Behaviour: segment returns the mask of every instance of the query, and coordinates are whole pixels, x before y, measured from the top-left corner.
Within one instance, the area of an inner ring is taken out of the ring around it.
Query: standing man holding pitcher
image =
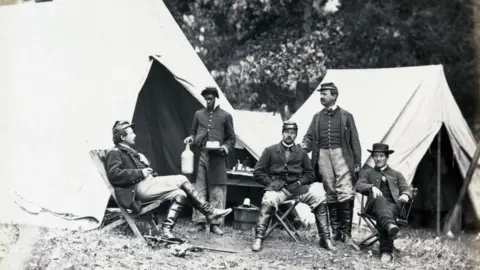
[[[360,172],[361,164],[361,148],[357,130],[353,116],[347,111],[337,106],[336,103],[339,93],[337,88],[334,83],[322,83],[319,90],[321,96],[320,101],[325,108],[314,115],[312,121],[306,134],[303,139],[302,146],[308,152],[312,151],[312,166],[318,174],[317,177],[321,177],[326,194],[333,236],[334,240],[341,240],[348,244],[352,244],[351,235],[353,212],[355,193],[354,188],[356,180],[356,173]]]
[[[206,102],[206,107],[197,111],[194,116],[190,136],[185,139],[184,143],[193,144],[200,148],[200,156],[197,168],[196,188],[201,196],[206,199],[213,207],[221,209],[225,208],[226,187],[227,179],[226,169],[227,155],[234,148],[236,139],[234,129],[232,116],[227,112],[221,109],[217,101],[219,97],[218,90],[212,87],[206,87],[201,94]],[[194,211],[192,219],[197,225],[197,231],[203,231],[206,229],[206,219],[200,212]],[[221,236],[224,232],[219,228],[222,219],[210,220],[210,231]],[[218,150],[208,150],[209,146],[218,146]]]

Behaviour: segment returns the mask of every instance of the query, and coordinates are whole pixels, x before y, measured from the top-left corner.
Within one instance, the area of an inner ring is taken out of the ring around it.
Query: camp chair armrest
[[[363,212],[359,212],[358,215],[358,216],[362,217],[366,217],[372,219],[376,220],[375,219],[375,217],[367,213]]]

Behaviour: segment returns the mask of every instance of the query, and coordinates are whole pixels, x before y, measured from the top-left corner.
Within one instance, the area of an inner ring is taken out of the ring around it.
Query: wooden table
[[[236,186],[253,187],[257,187],[262,188],[263,186],[254,180],[253,179],[253,173],[245,171],[233,171],[229,170],[228,172],[227,170],[227,185],[230,186]]]
[[[240,171],[233,171],[229,170],[227,173],[227,186],[229,190],[227,193],[228,201],[234,205],[240,205],[243,201],[244,198],[250,198],[252,204],[259,206],[261,202],[262,192],[264,186],[253,180],[253,176],[252,172]],[[225,197],[225,204],[227,200]]]

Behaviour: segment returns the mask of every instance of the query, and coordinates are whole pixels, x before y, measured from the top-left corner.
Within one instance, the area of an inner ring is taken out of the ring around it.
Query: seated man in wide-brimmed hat
[[[368,196],[366,207],[366,212],[376,217],[377,221],[380,226],[379,235],[381,258],[384,262],[392,260],[393,244],[393,238],[397,235],[399,228],[396,224],[396,217],[399,216],[401,203],[408,202],[412,196],[412,190],[401,173],[389,167],[387,164],[389,157],[394,151],[389,149],[388,144],[374,143],[372,150],[368,150],[370,153],[375,163],[375,167],[366,169],[361,171],[359,179],[355,187],[356,191]]]
[[[120,205],[135,212],[139,212],[141,203],[151,201],[157,199],[170,201],[171,205],[167,215],[162,225],[162,233],[164,238],[174,238],[172,232],[180,213],[186,204],[187,200],[209,220],[214,220],[226,216],[231,212],[231,208],[223,210],[215,208],[202,197],[195,188],[184,175],[178,175],[158,176],[150,166],[150,162],[145,156],[134,149],[136,135],[132,128],[134,126],[127,121],[116,121],[112,129],[113,137],[114,147],[107,152],[106,157],[106,169],[108,178],[114,188],[116,196]]]

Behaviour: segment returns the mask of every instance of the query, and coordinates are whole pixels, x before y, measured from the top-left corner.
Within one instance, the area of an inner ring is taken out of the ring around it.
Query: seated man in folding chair
[[[253,173],[254,179],[265,187],[260,210],[260,214],[255,229],[255,239],[251,250],[258,251],[262,248],[262,244],[268,225],[278,206],[288,199],[294,198],[310,206],[315,216],[320,239],[320,246],[329,250],[336,250],[330,239],[330,232],[329,223],[327,217],[327,206],[325,198],[325,192],[322,184],[315,181],[315,175],[309,158],[304,149],[294,143],[297,136],[298,127],[296,123],[288,122],[284,122],[282,130],[283,141],[266,148],[263,152],[256,165]]]
[[[412,196],[412,190],[401,173],[389,167],[387,163],[389,157],[394,151],[389,149],[388,144],[374,143],[372,150],[368,150],[370,153],[375,163],[375,167],[366,169],[361,171],[359,179],[355,187],[356,191],[368,196],[365,212],[375,217],[380,228],[379,233],[379,238],[381,257],[381,261],[386,262],[392,260],[393,244],[393,238],[397,235],[399,228],[396,223],[396,218],[400,213],[401,203],[405,203],[409,201]]]
[[[171,205],[165,220],[162,224],[162,236],[165,238],[174,238],[172,231],[180,213],[186,204],[188,198],[194,208],[198,209],[209,220],[220,218],[225,216],[232,212],[230,208],[225,210],[213,208],[209,203],[199,196],[198,192],[185,176],[181,175],[157,176],[150,167],[150,163],[145,156],[134,149],[136,135],[132,128],[134,126],[127,121],[116,121],[112,129],[114,146],[106,155],[106,169],[108,178],[114,187],[116,196],[119,202],[122,206],[135,212],[139,212],[141,203],[156,200],[164,200],[171,201]]]

